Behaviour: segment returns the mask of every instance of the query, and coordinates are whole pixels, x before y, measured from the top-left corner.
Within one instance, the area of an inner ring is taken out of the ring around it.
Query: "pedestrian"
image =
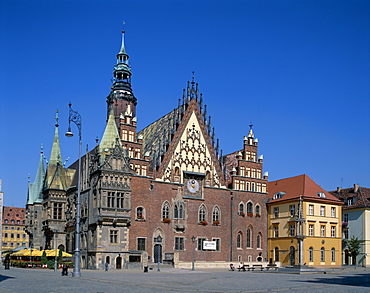
[[[108,265],[109,265],[107,261],[105,264],[105,271],[108,271]]]
[[[7,254],[4,261],[5,269],[6,270],[10,270],[10,256],[11,255]]]

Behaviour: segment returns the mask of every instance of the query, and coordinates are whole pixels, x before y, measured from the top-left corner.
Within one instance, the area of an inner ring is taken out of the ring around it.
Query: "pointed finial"
[[[56,110],[56,117],[55,118],[56,122],[55,126],[58,127],[59,126],[58,121],[59,120],[58,113],[60,111]]]
[[[196,83],[194,81],[195,76],[194,78],[195,72],[196,71],[192,71],[192,84]]]
[[[96,142],[96,146],[98,146],[99,141],[98,137],[96,137],[95,142]]]
[[[43,154],[43,148],[44,148],[43,144],[41,144],[40,149],[40,153]]]
[[[253,125],[252,121],[251,120],[249,125],[250,129],[252,129]]]
[[[30,173],[28,173],[28,183],[30,183]]]

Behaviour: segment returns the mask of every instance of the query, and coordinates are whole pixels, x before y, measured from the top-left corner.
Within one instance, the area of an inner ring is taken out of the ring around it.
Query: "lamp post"
[[[157,244],[157,255],[158,267],[157,271],[160,271],[161,254],[161,244]],[[159,234],[155,239],[157,243],[162,243],[162,238]]]
[[[195,236],[193,236],[191,237],[192,243],[192,269],[190,270],[194,271],[195,270],[194,267],[194,261],[195,263],[194,257],[194,253],[195,247],[194,249],[195,239],[196,239]]]
[[[57,244],[58,234],[58,230],[54,230],[53,233],[54,231],[54,248],[55,252],[54,263],[54,271],[58,270],[57,269]]]
[[[82,142],[82,130],[81,115],[76,111],[71,109],[72,104],[69,102],[69,111],[68,130],[65,135],[68,137],[72,137],[73,135],[70,125],[71,122],[75,123],[78,129],[79,133],[79,142],[78,177],[78,188],[77,199],[76,214],[75,239],[74,262],[73,277],[81,277],[80,268],[80,229],[81,231],[80,223],[81,211],[80,207],[81,203],[81,183],[80,185],[81,177],[81,164]]]

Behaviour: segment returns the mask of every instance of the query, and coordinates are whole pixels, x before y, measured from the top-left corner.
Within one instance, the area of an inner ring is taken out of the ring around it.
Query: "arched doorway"
[[[292,245],[290,248],[289,258],[290,256],[290,264],[291,266],[295,265],[295,249]]]
[[[116,269],[122,269],[122,257],[120,256],[119,255],[116,259]]]
[[[154,263],[161,263],[162,261],[162,245],[160,244],[155,244],[154,247]]]
[[[345,250],[344,261],[345,265],[349,265],[350,255],[349,256],[349,251],[347,249]]]
[[[65,251],[65,246],[62,244],[61,243],[58,247],[58,251],[59,250]]]

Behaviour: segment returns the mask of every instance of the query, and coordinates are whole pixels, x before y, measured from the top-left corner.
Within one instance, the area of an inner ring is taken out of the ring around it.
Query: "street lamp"
[[[158,267],[157,271],[160,271],[161,254],[161,244],[157,244],[157,253]],[[162,243],[162,238],[159,234],[155,239],[157,243]]]
[[[194,246],[196,238],[197,237],[193,236],[191,237],[192,243],[192,271],[196,270],[194,268],[194,261],[195,263],[194,256]]]
[[[82,142],[82,130],[81,115],[76,111],[71,109],[72,104],[69,102],[69,111],[68,130],[66,134],[65,134],[68,138],[73,136],[70,125],[71,122],[75,123],[79,131],[79,157],[78,162],[79,160],[78,167],[78,192],[77,196],[76,217],[76,223],[75,232],[76,234],[75,239],[74,262],[73,277],[81,277],[80,266],[80,229],[81,231],[80,223],[81,211],[80,207],[81,203],[81,183],[80,185],[81,177],[81,164]]]
[[[57,269],[57,246],[58,234],[58,230],[54,230],[53,233],[54,231],[54,248],[55,252],[54,263],[54,271],[58,270]]]

